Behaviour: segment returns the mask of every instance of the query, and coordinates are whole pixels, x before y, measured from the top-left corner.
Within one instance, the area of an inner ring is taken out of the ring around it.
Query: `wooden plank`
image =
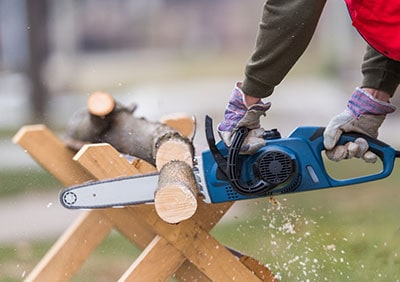
[[[208,204],[202,201],[200,201],[198,206],[198,210],[192,218],[200,227],[208,231],[212,229],[225,214],[234,203],[235,202],[230,202],[215,204]],[[261,280],[267,282],[277,282],[273,274],[266,266],[262,264],[257,260],[251,257],[245,255],[241,255],[240,261]]]
[[[117,150],[107,143],[101,143],[97,144],[91,144],[83,146],[81,150],[74,156],[74,160],[89,171],[98,179],[103,179],[119,177],[133,175],[141,173],[135,166],[131,164],[124,158],[120,154]],[[143,249],[153,238],[156,234],[144,221],[139,218],[132,218],[132,216],[126,208],[114,209],[103,209],[104,214],[113,222],[115,228],[133,242]],[[152,211],[152,207],[144,205],[141,208],[143,212],[149,212],[149,208]],[[152,167],[146,166],[142,168],[142,172],[149,170],[153,170]]]
[[[118,177],[127,176],[140,173],[141,172],[128,162],[115,148],[110,145],[106,143],[99,143],[97,144],[92,144],[84,145],[73,158],[73,160],[77,161],[81,166],[86,168],[93,175],[98,179],[114,178]],[[98,165],[100,164],[106,164],[104,165]]]
[[[131,166],[126,160],[117,158],[120,154],[108,144],[91,144],[82,149],[74,158],[75,161],[85,167],[99,179],[109,178],[114,177],[113,173],[119,174],[119,171],[129,171]],[[140,248],[144,249],[148,243],[152,241],[155,235],[153,228],[144,220],[142,216],[134,216],[130,213],[130,217],[125,214],[125,209],[130,210],[134,209],[140,214],[152,213],[155,214],[154,205],[140,205],[138,206],[133,206],[121,209],[107,209],[103,211],[113,222],[115,227],[125,235],[129,239],[137,244]],[[172,260],[168,263],[159,268],[166,277],[170,277],[175,271],[177,267],[183,263],[185,259],[180,252],[174,248],[169,250],[168,257],[180,257],[181,259],[176,262],[176,260]],[[137,275],[135,271],[146,272],[152,272],[154,268],[153,264],[148,264],[146,260],[138,258],[130,268],[126,271],[121,279],[132,279],[130,278]],[[159,258],[165,256],[163,244],[156,244],[152,246],[152,254],[162,254]],[[185,280],[187,275],[194,276],[197,271],[195,267],[192,267],[193,271],[182,274],[181,278]],[[119,160],[114,162],[107,161],[108,159]],[[120,218],[121,214],[125,218]],[[126,227],[129,225],[132,229]]]
[[[112,229],[112,225],[104,216],[101,211],[90,211],[83,214],[69,227],[35,267],[31,273],[27,276],[25,281],[69,281],[80,268],[96,247],[102,242]]]
[[[13,142],[20,145],[28,153],[43,167],[59,180],[63,185],[68,186],[80,183],[94,179],[93,176],[80,166],[72,161],[75,152],[66,147],[62,141],[56,136],[44,125],[31,125],[29,126],[25,126],[20,129],[13,138]]]
[[[172,113],[174,114],[164,115],[159,121],[177,130],[183,135],[191,139],[194,137],[196,129],[196,121],[194,116],[189,116],[185,113]]]
[[[239,260],[248,268],[253,271],[256,276],[262,280],[260,281],[269,282],[278,282],[279,280],[275,278],[275,276],[267,267],[257,260],[251,257],[244,255]]]
[[[167,240],[157,235],[130,267],[121,277],[118,281],[141,281],[145,282],[150,281],[167,281],[171,274],[176,271],[183,262],[185,258],[182,253],[176,251],[175,247],[170,244]],[[167,269],[170,271],[165,271]]]
[[[154,231],[145,221],[138,218],[133,218],[131,212],[126,208],[110,209],[112,208],[102,210],[104,215],[113,223],[113,227],[139,248],[144,249],[152,240],[156,235]],[[144,205],[140,207],[142,212],[151,212],[152,207]]]
[[[211,230],[219,221],[232,206],[235,202],[230,202],[214,204],[208,204],[200,200],[198,204],[198,208],[192,219],[204,229],[207,230]]]
[[[109,220],[113,223],[114,227],[129,240],[135,244],[141,249],[144,250],[151,243],[151,239],[155,237],[156,234],[147,223],[138,218],[133,218],[131,213],[129,212],[129,208],[123,208],[121,209],[106,209],[102,212],[108,216]],[[181,267],[173,274],[182,281],[196,281],[201,282],[210,281],[199,269],[183,257],[181,261],[176,261],[176,264],[180,264],[184,261]],[[143,266],[138,266],[138,262],[145,263],[145,261],[140,259],[142,255],[135,260],[135,261],[122,276],[120,281],[129,281],[135,277],[137,273],[135,268]],[[154,212],[154,206],[150,205],[140,205],[141,213]],[[177,255],[176,250],[168,250],[169,254]],[[162,275],[172,275],[168,271]],[[165,256],[165,253],[162,253],[161,257]],[[170,268],[175,269],[174,264]],[[150,282],[155,280],[146,280]],[[154,246],[155,250],[158,246]],[[155,279],[158,281],[163,281],[161,280]]]
[[[200,201],[198,206],[198,210],[192,219],[204,229],[208,231],[212,229],[229,209],[233,204],[235,202],[230,202],[215,204],[208,204],[202,201]],[[277,282],[273,274],[266,266],[262,264],[257,260],[251,257],[245,255],[241,255],[240,261],[259,278],[263,281],[268,282]],[[199,281],[200,275],[194,276],[193,280]],[[186,266],[181,266],[180,270],[184,268]]]
[[[83,214],[70,226],[35,267],[27,277],[25,281],[67,281],[80,267],[93,250],[104,238],[111,231],[111,226],[107,220],[99,221],[100,218],[104,218],[100,211],[92,211]],[[95,179],[94,177],[81,166],[72,160],[74,152],[66,147],[62,141],[56,136],[44,125],[32,125],[22,127],[13,138],[13,142],[20,145],[23,148],[45,169],[51,173],[64,185],[72,185]],[[76,252],[76,246],[82,242],[83,238],[88,238],[87,243],[81,246],[79,252]]]
[[[85,214],[79,219],[64,233],[27,278],[27,281],[50,281],[54,279],[61,281],[67,281],[76,273],[87,258],[92,252],[105,238],[114,226],[114,221],[116,218],[110,215],[116,210],[93,210]],[[73,161],[73,156],[67,149],[68,156],[63,158],[63,165],[71,167],[77,167],[79,171],[87,171],[78,163]],[[121,222],[122,218],[119,217],[119,230],[124,229],[124,234],[129,237],[128,227],[133,228],[132,224],[126,224],[126,222]],[[132,166],[129,165],[122,171],[125,176],[139,171]],[[47,160],[41,160],[46,156],[42,154],[38,154],[36,158],[40,160],[46,168],[49,164]],[[118,155],[113,158],[115,159],[110,162],[128,162]],[[137,231],[143,234],[146,230],[133,222]],[[101,178],[100,172],[96,171],[97,165],[91,167],[96,174],[95,178]],[[118,176],[123,174],[120,171],[110,170],[109,173]],[[104,146],[115,154],[115,149],[108,145]],[[64,152],[63,150],[56,150],[54,153],[55,159],[59,157],[55,152]],[[52,138],[51,141],[57,141],[57,138]],[[65,178],[74,183],[73,179]],[[50,147],[56,147],[53,142]],[[76,252],[77,246],[79,246],[79,252]],[[62,142],[57,142],[59,147]],[[71,263],[65,263],[66,260]],[[48,137],[47,133],[44,138]],[[35,134],[36,138],[39,135]]]
[[[144,222],[143,217],[137,216],[134,218],[140,218],[142,222],[136,222],[128,227],[126,223],[132,219],[132,210],[141,211],[139,214],[143,214],[143,206],[134,206],[136,207],[122,209],[118,212],[112,209],[92,211],[84,214],[74,225],[69,228],[35,269],[40,271],[32,272],[28,279],[35,278],[28,281],[47,281],[49,277],[53,280],[58,280],[54,273],[54,267],[62,272],[64,270],[64,277],[60,277],[60,281],[67,279],[73,275],[91,252],[106,236],[113,225],[119,229],[129,239],[141,245],[146,245],[154,234],[154,230],[149,227],[149,222]],[[195,277],[201,280],[197,281],[208,281],[207,277],[205,277],[190,263],[182,258],[182,250],[177,250],[176,247],[172,247],[171,241],[160,237],[156,237],[146,249],[149,257],[143,254],[143,259],[136,260],[136,264],[141,266],[133,266],[126,272],[127,277],[133,277],[132,274],[139,270],[148,269],[148,267],[141,268],[149,264],[147,262],[160,257],[155,254],[162,254],[171,247],[174,258],[169,264],[167,272],[163,273],[166,278],[175,269],[184,262],[177,273],[185,272],[181,278],[187,281],[188,277]],[[201,215],[203,213],[211,216],[211,218],[199,222],[200,229],[203,227],[210,230],[231,205],[227,205],[215,206],[216,210],[209,209],[210,205],[204,210],[205,205],[201,205],[199,216],[204,219]],[[15,137],[15,143],[22,144],[30,148],[33,148],[32,153],[38,161],[46,168],[49,162],[43,160],[47,158],[37,152],[36,145],[43,144],[40,140],[40,135],[34,146],[29,146],[31,143],[23,137],[27,134],[19,132]],[[79,240],[74,243],[73,239],[84,238],[93,234],[94,238],[89,238],[91,247],[86,249],[87,253],[80,251],[78,256],[74,256],[73,248],[71,251],[71,245],[76,245]],[[93,171],[97,176],[96,178],[101,178],[102,173],[108,175],[114,173],[122,174],[117,170],[98,171],[96,166],[88,165],[92,162],[85,164],[90,166]],[[65,266],[64,261],[59,259],[61,257],[66,258],[71,255],[71,266],[68,266],[68,272],[63,267]],[[111,163],[117,162],[126,167],[127,163],[118,154],[118,158],[114,158]],[[79,183],[80,182],[69,178],[63,180],[68,185]],[[29,128],[23,132],[39,131],[43,131],[43,126],[35,128]],[[90,228],[91,233],[82,228],[83,225],[88,227],[93,226],[104,226],[98,230],[95,228]],[[135,232],[141,229],[140,234],[145,234],[138,240],[137,233],[132,232],[130,228],[136,229]],[[148,205],[145,214],[153,214],[156,218],[157,216],[153,209],[150,213]],[[136,173],[137,171],[127,168],[123,173]],[[63,163],[70,165],[71,160],[68,156]],[[56,156],[61,150],[51,150],[55,153],[51,156]],[[81,165],[74,169],[82,173]],[[88,176],[88,179],[93,177],[85,171],[83,173]],[[63,149],[66,149],[61,140],[58,145],[62,145]],[[210,238],[208,232],[204,232],[206,238]],[[71,154],[71,151],[67,149],[65,153]],[[46,273],[50,273],[50,276],[43,276]],[[51,141],[49,145],[55,145]],[[73,183],[68,184],[69,180]],[[115,151],[111,150],[114,155]],[[57,141],[56,137],[53,141]],[[121,217],[116,215],[124,215]],[[167,257],[171,258],[171,254]]]
[[[188,260],[186,258],[184,262],[175,273],[174,276],[178,278],[182,281],[190,281],[203,282],[207,282],[212,281],[194,265]]]
[[[260,279],[256,276],[222,245],[197,223],[193,219],[187,220],[176,225],[172,225],[167,223],[158,217],[156,213],[152,213],[140,214],[136,209],[130,209],[135,216],[142,216],[152,226],[157,233],[168,241],[199,269],[213,281],[226,281],[230,280],[243,281],[260,281]]]
[[[155,172],[157,171],[157,168],[149,163],[143,160],[139,159],[134,159],[132,163],[132,164],[135,168],[139,170],[140,173],[144,173]]]

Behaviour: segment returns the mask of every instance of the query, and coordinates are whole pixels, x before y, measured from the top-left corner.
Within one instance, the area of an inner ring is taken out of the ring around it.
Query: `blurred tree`
[[[42,72],[43,74],[43,68],[47,58],[49,49],[48,39],[47,18],[47,0],[27,0],[28,28],[29,56],[28,69],[28,73],[31,83],[31,90],[30,97],[31,101],[33,118],[35,122],[46,122],[46,103],[48,99],[48,90],[44,82]]]

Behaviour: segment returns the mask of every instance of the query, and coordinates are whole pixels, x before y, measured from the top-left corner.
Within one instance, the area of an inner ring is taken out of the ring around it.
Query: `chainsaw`
[[[302,126],[295,129],[284,139],[277,129],[265,130],[263,137],[266,141],[266,145],[261,148],[253,155],[240,155],[240,149],[250,129],[243,127],[238,129],[234,136],[232,144],[229,148],[221,141],[216,143],[213,132],[212,119],[206,115],[205,133],[209,148],[196,157],[193,171],[196,177],[199,192],[206,203],[217,203],[250,199],[329,188],[344,186],[374,181],[388,177],[393,170],[395,158],[400,157],[400,153],[384,142],[359,133],[344,133],[337,144],[342,145],[362,136],[369,144],[369,150],[376,154],[382,162],[382,168],[379,172],[345,179],[335,179],[328,174],[325,167],[322,153],[325,149],[323,143],[323,137],[324,127]],[[154,198],[158,183],[159,173],[150,173],[142,175],[90,182],[65,189],[60,195],[60,200],[63,206],[69,209],[87,209],[117,207],[154,202]]]

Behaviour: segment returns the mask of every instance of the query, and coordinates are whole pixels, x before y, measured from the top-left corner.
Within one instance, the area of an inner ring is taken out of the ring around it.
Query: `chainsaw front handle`
[[[390,175],[394,168],[395,158],[400,156],[400,152],[396,150],[389,145],[379,140],[360,133],[351,132],[349,133],[343,133],[338,141],[337,145],[344,145],[349,142],[354,142],[358,138],[362,138],[366,140],[369,146],[369,150],[376,154],[382,162],[383,168],[382,170],[374,174],[351,178],[338,180],[331,177],[329,175],[325,170],[326,175],[329,179],[331,186],[341,186],[357,184],[377,180],[382,179]],[[320,160],[323,167],[323,161],[321,152],[325,150],[323,143],[323,133],[325,129],[324,127],[315,128],[315,127],[301,127],[306,130],[309,129],[311,134],[309,140],[310,145],[316,155]],[[297,136],[298,127],[290,136]],[[304,131],[300,134],[304,136]]]

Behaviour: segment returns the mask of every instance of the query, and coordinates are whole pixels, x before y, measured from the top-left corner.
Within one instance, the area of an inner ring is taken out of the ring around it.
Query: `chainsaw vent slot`
[[[257,161],[257,167],[260,177],[267,182],[273,184],[277,185],[286,182],[292,174],[294,170],[293,162],[290,156],[283,152],[279,151],[268,151],[263,154]]]
[[[229,200],[235,200],[239,198],[238,194],[237,193],[233,188],[229,186],[225,186],[226,195]]]

